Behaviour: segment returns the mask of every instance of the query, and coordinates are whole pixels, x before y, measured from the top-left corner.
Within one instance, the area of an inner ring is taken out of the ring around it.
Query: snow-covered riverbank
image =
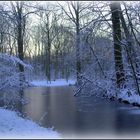
[[[57,79],[57,80],[49,82],[50,81],[42,80],[34,80],[28,83],[32,86],[47,86],[45,87],[54,86],[60,86],[73,85],[76,83],[76,80],[70,80],[66,81],[65,79]]]
[[[35,138],[33,139],[38,138],[60,138],[60,134],[50,128],[45,128],[40,126],[34,122],[30,120],[25,119],[18,116],[16,112],[1,108],[0,109],[0,138]]]
[[[131,90],[129,89],[121,89],[117,94],[117,98],[116,95],[114,93],[110,94],[104,94],[103,96],[108,98],[112,100],[118,100],[120,102],[127,104],[133,104],[131,105],[140,107],[140,96],[138,95],[136,90],[132,89]]]

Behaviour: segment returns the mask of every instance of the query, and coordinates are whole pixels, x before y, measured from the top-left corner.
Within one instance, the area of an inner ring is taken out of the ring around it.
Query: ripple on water
[[[129,106],[125,107],[120,107],[117,109],[122,110],[128,110],[139,109],[139,107],[132,107]]]
[[[140,115],[140,108],[138,107],[121,107],[117,109],[122,110],[124,110],[128,112],[129,114],[134,115]]]
[[[140,109],[139,108],[134,110],[129,110],[129,113],[132,114],[136,115],[140,115]]]

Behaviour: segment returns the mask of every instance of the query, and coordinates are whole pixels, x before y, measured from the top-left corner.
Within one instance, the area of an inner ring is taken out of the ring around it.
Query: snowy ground
[[[42,127],[30,120],[24,119],[20,117],[16,114],[16,112],[1,108],[0,109],[0,138],[18,138],[46,138],[60,138],[60,134],[50,128],[44,128]]]
[[[73,85],[76,83],[76,80],[70,80],[66,81],[65,79],[57,79],[57,80],[49,82],[45,80],[40,81],[42,80],[35,80],[30,82],[29,81],[30,85],[35,86],[48,86],[46,87],[51,86],[60,86]]]

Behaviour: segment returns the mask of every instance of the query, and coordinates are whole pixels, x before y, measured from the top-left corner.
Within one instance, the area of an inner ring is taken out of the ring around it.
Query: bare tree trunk
[[[77,78],[77,84],[78,84],[82,83],[80,82],[81,80],[80,81],[81,77],[80,79],[81,69],[81,65],[80,52],[80,33],[79,20],[79,13],[77,10],[76,17],[76,64]]]
[[[58,50],[56,48],[55,59],[55,79],[58,79]]]
[[[48,32],[48,80],[51,81],[51,57],[50,59],[51,55],[51,44],[50,40],[49,31]]]
[[[50,59],[51,55],[51,41],[50,34],[49,21],[49,15],[47,15],[47,21],[46,25],[47,33],[46,31],[47,35],[47,47],[45,44],[46,50],[46,74],[48,81],[52,82],[51,81],[51,66],[50,68],[51,62],[51,57]]]
[[[116,83],[118,88],[122,88],[120,87],[123,86],[125,80],[124,75],[125,77],[123,65],[122,54],[122,47],[120,42],[121,40],[121,34],[120,19],[120,3],[118,2],[111,2],[110,7],[112,14],[112,23],[113,31],[114,47],[114,51],[115,63],[116,79]]]
[[[24,58],[23,45],[23,28],[25,28],[21,25],[23,25],[22,10],[22,5],[19,4],[21,3],[17,3],[17,31],[18,35],[17,39],[18,51],[18,55],[21,61],[22,60],[23,62]],[[21,84],[24,80],[25,82],[25,77],[23,73],[24,73],[24,66],[20,64],[19,65],[19,70],[21,73],[20,78]]]
[[[3,33],[0,33],[1,34],[0,38],[1,36],[0,43],[0,52],[4,53],[2,52],[4,52],[3,43]]]

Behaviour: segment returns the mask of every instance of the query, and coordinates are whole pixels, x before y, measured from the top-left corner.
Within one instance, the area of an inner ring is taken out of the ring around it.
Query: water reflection
[[[22,111],[26,116],[39,123],[39,120],[42,126],[46,127],[50,127],[54,126],[57,131],[63,134],[63,137],[74,138],[80,138],[101,137],[105,138],[105,136],[113,138],[114,136],[119,137],[131,135],[132,137],[138,135],[139,137],[140,125],[140,115],[133,115],[127,112],[127,107],[130,111],[131,106],[126,105],[115,102],[110,101],[106,99],[103,99],[92,96],[93,97],[73,97],[73,87],[65,86],[67,87],[32,87],[24,90],[24,98],[30,100],[30,103],[22,106]],[[121,108],[126,108],[125,110]],[[47,111],[47,115],[45,114]]]

